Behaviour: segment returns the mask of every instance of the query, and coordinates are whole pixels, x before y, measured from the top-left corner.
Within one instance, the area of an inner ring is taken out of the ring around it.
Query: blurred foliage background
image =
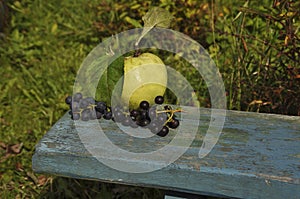
[[[34,198],[38,197],[90,198],[98,197],[107,198],[162,198],[162,191],[158,190],[122,186],[34,174],[31,168],[31,158],[36,143],[68,109],[64,102],[65,97],[72,93],[72,87],[77,71],[86,55],[102,40],[122,31],[142,26],[142,16],[153,6],[159,6],[171,12],[175,18],[171,28],[189,36],[200,43],[209,53],[219,69],[225,84],[228,109],[292,115],[300,115],[300,40],[299,35],[300,19],[300,1],[284,0],[241,1],[235,0],[221,1],[161,0],[155,1],[145,0],[121,1],[109,0],[104,1],[88,0],[62,1],[58,0],[45,1],[41,0],[0,0],[0,126],[0,194],[2,198]],[[183,63],[176,63],[174,67],[185,75],[196,89],[197,96],[203,107],[210,107],[209,95],[193,69],[186,67]]]

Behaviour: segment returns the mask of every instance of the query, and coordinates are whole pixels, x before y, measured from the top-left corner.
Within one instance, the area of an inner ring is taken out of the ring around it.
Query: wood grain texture
[[[75,178],[95,180],[165,189],[205,195],[244,198],[300,198],[300,117],[232,111],[226,111],[226,118],[222,133],[217,143],[211,152],[206,157],[199,159],[198,153],[210,121],[218,115],[211,116],[211,109],[200,109],[200,121],[192,119],[197,117],[193,109],[185,108],[189,110],[181,122],[185,129],[180,129],[187,132],[191,129],[197,128],[198,132],[193,142],[186,152],[178,159],[166,167],[152,172],[144,173],[132,173],[122,172],[111,168],[100,162],[86,149],[86,145],[97,148],[100,158],[113,159],[117,157],[111,157],[112,152],[106,147],[99,145],[99,140],[93,139],[83,145],[77,130],[84,129],[88,132],[96,130],[99,124],[106,135],[113,144],[125,150],[135,153],[143,153],[157,150],[166,145],[170,144],[177,132],[173,130],[165,139],[157,136],[146,138],[136,138],[123,133],[117,125],[111,121],[89,122],[80,122],[75,125],[68,114],[64,115],[40,141],[37,145],[32,161],[34,172],[45,173]],[[142,165],[152,167],[162,163],[159,161],[146,159],[142,161],[138,159],[129,159],[125,157],[120,159],[120,164],[125,161],[136,166]],[[175,150],[180,149],[180,141],[170,147]]]

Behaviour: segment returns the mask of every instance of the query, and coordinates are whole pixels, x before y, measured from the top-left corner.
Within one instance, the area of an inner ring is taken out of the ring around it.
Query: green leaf
[[[99,81],[96,93],[96,99],[99,100],[109,103],[111,102],[112,92],[113,92],[119,96],[121,96],[122,86],[122,84],[117,87],[116,86],[116,85],[119,80],[122,81],[121,77],[122,78],[124,73],[123,69],[124,65],[124,57],[120,56],[110,64],[101,77],[100,81]],[[113,90],[116,89],[116,91]]]
[[[170,25],[173,18],[173,16],[166,10],[162,8],[158,7],[152,7],[142,18],[142,19],[144,22],[144,27],[140,37],[137,40],[135,44],[137,47],[141,40],[149,31],[155,27],[168,28]]]
[[[112,94],[113,90],[115,94],[121,96],[121,91],[123,82],[122,80],[116,89],[115,86],[119,80],[123,77],[124,71],[123,69],[124,65],[124,57],[120,52],[120,48],[117,37],[112,37],[104,40],[102,45],[98,46],[92,50],[83,62],[80,70],[77,75],[77,79],[74,87],[76,92],[81,92],[85,96],[90,96],[95,97],[96,100],[100,100],[105,102],[109,104],[111,102]]]
[[[170,25],[171,21],[173,18],[173,16],[166,10],[162,8],[158,7],[152,7],[142,18],[142,19],[144,22],[144,27],[153,27],[155,26],[164,28],[168,28]]]

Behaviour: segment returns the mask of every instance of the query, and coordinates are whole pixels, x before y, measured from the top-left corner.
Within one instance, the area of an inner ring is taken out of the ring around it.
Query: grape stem
[[[95,105],[91,104],[87,106],[88,109],[92,109],[97,106]],[[72,113],[77,113],[81,115],[81,113],[82,113],[84,109],[80,108],[79,111],[75,112]]]
[[[158,114],[161,113],[170,113],[171,114],[168,118],[168,119],[164,124],[164,126],[173,119],[174,113],[179,112],[186,112],[181,109],[177,109],[175,110],[164,110],[155,112]]]
[[[162,113],[169,113],[174,114],[176,112],[186,112],[181,109],[177,109],[175,110],[166,110],[156,111],[157,114]]]

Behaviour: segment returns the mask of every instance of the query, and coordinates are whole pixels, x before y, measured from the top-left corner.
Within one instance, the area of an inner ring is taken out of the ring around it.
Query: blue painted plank
[[[186,133],[179,142],[171,143],[178,132],[172,131],[167,137],[163,138],[156,136],[148,138],[138,138],[127,135],[114,122],[101,120],[100,125],[109,141],[99,141],[95,135],[88,132],[97,132],[99,128],[99,121],[74,123],[67,114],[60,119],[38,144],[33,159],[33,168],[36,172],[53,174],[62,176],[150,187],[214,196],[222,196],[242,198],[300,198],[300,117],[266,114],[250,113],[234,111],[226,111],[226,120],[220,137],[213,149],[205,158],[199,158],[198,153],[210,121],[219,115],[211,115],[211,109],[200,109],[200,121],[196,120],[198,112],[185,106],[188,110],[181,122],[185,128],[179,130]],[[137,159],[133,157],[120,157],[105,145],[110,142],[126,151],[134,153],[150,153],[167,145],[170,146],[168,150],[180,151],[185,141],[191,136],[188,131],[197,128],[198,132],[192,144],[180,158],[166,167],[152,172],[144,173],[130,173],[116,170],[98,161],[103,159],[108,160],[115,164],[119,162],[120,166],[128,164],[136,168],[140,166],[149,169],[164,165],[164,160],[154,159]],[[100,151],[96,155],[89,152],[86,148]],[[82,142],[84,136],[87,141]],[[87,133],[82,136],[82,132]],[[98,134],[100,139],[102,134]]]
[[[185,199],[181,197],[168,196],[165,196],[164,199]]]

